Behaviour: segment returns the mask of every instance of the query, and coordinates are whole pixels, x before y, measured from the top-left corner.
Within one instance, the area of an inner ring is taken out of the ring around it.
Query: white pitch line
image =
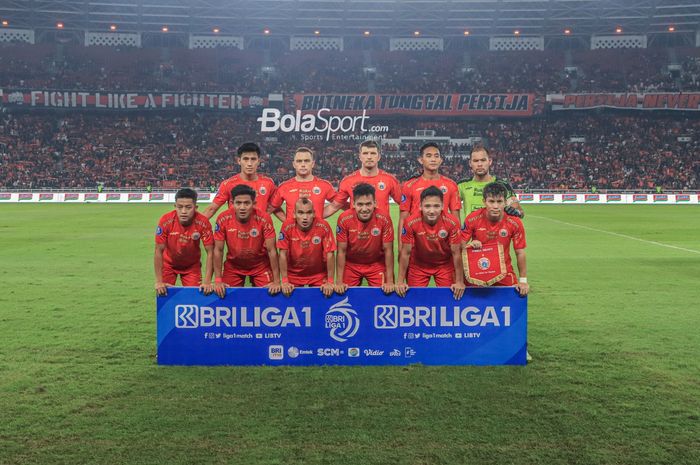
[[[683,251],[698,254],[700,254],[700,251],[676,246],[655,241],[647,240],[627,235],[605,230],[590,227],[554,219],[535,215],[529,215],[529,217],[539,218],[573,227],[575,227],[588,230],[620,237],[646,243],[664,247]]]

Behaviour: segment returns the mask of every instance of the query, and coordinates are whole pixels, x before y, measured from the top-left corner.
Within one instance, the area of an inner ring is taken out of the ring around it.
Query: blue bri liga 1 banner
[[[521,298],[513,287],[468,288],[461,300],[455,301],[449,288],[411,288],[406,298],[383,294],[381,289],[365,287],[350,288],[345,294],[324,298],[318,288],[296,288],[289,298],[279,295],[271,297],[264,288],[228,288],[225,300],[213,295],[205,296],[195,288],[168,288],[168,296],[157,298],[157,338],[158,364],[165,365],[403,365],[420,363],[427,365],[526,365],[527,298]]]

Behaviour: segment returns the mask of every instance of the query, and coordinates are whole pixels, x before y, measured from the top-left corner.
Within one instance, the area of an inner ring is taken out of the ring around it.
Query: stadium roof
[[[618,27],[625,33],[667,33],[671,25],[677,33],[696,33],[700,19],[700,0],[548,0],[542,1],[520,0],[332,0],[318,1],[296,0],[100,0],[1,0],[0,5],[0,19],[8,22],[6,27],[27,28],[38,31],[54,29],[59,21],[66,30],[108,31],[111,25],[124,32],[160,32],[165,25],[171,33],[211,33],[217,27],[221,34],[243,36],[262,35],[266,28],[272,36],[313,36],[352,37],[364,35],[367,30],[372,36],[387,37],[416,36],[416,30],[423,37],[463,37],[466,31],[472,36],[512,35],[516,29],[523,35],[561,36],[567,28],[574,35],[613,34]]]

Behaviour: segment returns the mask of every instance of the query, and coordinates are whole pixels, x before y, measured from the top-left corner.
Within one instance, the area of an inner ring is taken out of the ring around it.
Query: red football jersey
[[[165,264],[175,269],[185,269],[200,262],[201,256],[200,241],[205,245],[212,245],[214,241],[210,221],[202,214],[197,212],[190,226],[181,225],[177,216],[177,212],[173,210],[160,218],[156,231],[156,244],[166,244],[163,256]]]
[[[450,210],[455,211],[460,209],[461,203],[457,186],[453,180],[441,175],[439,179],[433,180],[428,180],[420,176],[415,177],[405,182],[402,187],[402,194],[400,207],[400,211],[407,212],[412,215],[420,211],[420,196],[422,191],[428,187],[433,186],[438,187],[443,193],[444,212],[448,214]]]
[[[257,179],[253,181],[247,181],[242,179],[239,173],[221,182],[213,202],[219,205],[223,205],[227,203],[229,208],[232,207],[232,200],[230,194],[232,188],[239,184],[247,185],[253,188],[256,192],[255,207],[266,213],[269,201],[274,194],[276,189],[274,182],[271,178],[257,173]]]
[[[294,220],[294,211],[296,203],[299,198],[309,198],[313,204],[313,208],[315,212],[316,218],[322,219],[325,200],[332,201],[336,194],[335,190],[329,182],[314,176],[313,180],[301,182],[293,178],[282,183],[277,189],[271,199],[269,204],[276,209],[281,207],[283,201],[286,205],[286,220]]]
[[[413,245],[409,264],[427,268],[434,268],[451,263],[452,258],[451,245],[460,244],[462,240],[458,219],[451,215],[442,213],[435,224],[431,226],[424,222],[420,212],[406,219],[403,227],[401,239],[402,243]]]
[[[507,269],[510,274],[514,272],[511,259],[510,250],[511,240],[513,244],[513,248],[517,250],[526,248],[526,239],[524,227],[522,221],[517,217],[505,214],[502,220],[496,223],[492,223],[487,217],[486,209],[482,208],[473,212],[466,217],[462,230],[462,238],[466,243],[473,239],[479,240],[483,244],[496,243],[500,243],[503,247]]]
[[[395,202],[399,203],[401,198],[401,189],[400,184],[396,177],[383,170],[379,170],[378,175],[370,177],[362,176],[359,170],[345,177],[340,183],[337,195],[334,200],[337,204],[345,205],[347,201],[353,202],[352,191],[357,184],[364,183],[372,185],[375,189],[375,197],[377,204],[377,211],[385,216],[390,217],[390,213],[389,198],[393,198]]]
[[[350,209],[340,215],[337,222],[337,243],[347,243],[347,249],[346,260],[353,263],[362,264],[384,263],[383,243],[392,243],[394,239],[393,226],[390,218],[376,211],[367,223],[360,221],[354,209]]]
[[[336,243],[329,224],[324,220],[316,219],[309,231],[305,232],[300,229],[294,221],[286,221],[282,226],[277,244],[280,250],[287,250],[288,263],[287,272],[289,277],[308,277],[327,272],[326,263],[326,254],[336,251]]]
[[[219,216],[216,222],[214,234],[214,239],[218,241],[225,241],[227,246],[227,255],[226,260],[230,262],[232,266],[239,269],[248,270],[254,269],[262,263],[269,265],[269,260],[264,243],[267,239],[276,237],[270,216],[256,209],[246,223],[241,223],[237,220],[233,209],[228,209]]]

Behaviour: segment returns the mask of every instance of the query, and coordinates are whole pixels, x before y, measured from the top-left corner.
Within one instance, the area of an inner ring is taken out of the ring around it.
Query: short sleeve
[[[214,199],[213,198],[213,202],[219,205],[223,205],[227,204],[230,198],[230,193],[226,181],[225,181],[220,184],[216,195]]]
[[[336,234],[336,239],[338,243],[347,243],[348,239],[347,232],[346,228],[341,221],[337,221]]]
[[[513,247],[517,250],[526,248],[526,240],[525,231],[522,223],[519,219],[515,222],[516,224],[515,230],[512,237],[513,241]]]
[[[411,211],[411,200],[410,189],[405,182],[401,190],[400,209],[401,212],[407,212]]]
[[[386,243],[393,242],[394,240],[394,234],[393,225],[390,220],[386,220],[383,225],[383,229],[382,234],[383,242]]]
[[[225,229],[226,231],[225,222],[220,218],[222,217],[219,217],[216,222],[214,228],[214,232],[213,236],[215,241],[224,241],[226,240],[226,236]]]
[[[413,245],[415,241],[413,229],[410,227],[405,223],[404,224],[401,233],[401,243]]]
[[[201,233],[201,242],[206,246],[212,245],[214,241],[212,228],[210,223],[208,221],[204,223]]]
[[[155,232],[155,244],[167,244],[167,239],[169,232],[169,227],[165,226],[163,221],[161,220],[157,226]]]

